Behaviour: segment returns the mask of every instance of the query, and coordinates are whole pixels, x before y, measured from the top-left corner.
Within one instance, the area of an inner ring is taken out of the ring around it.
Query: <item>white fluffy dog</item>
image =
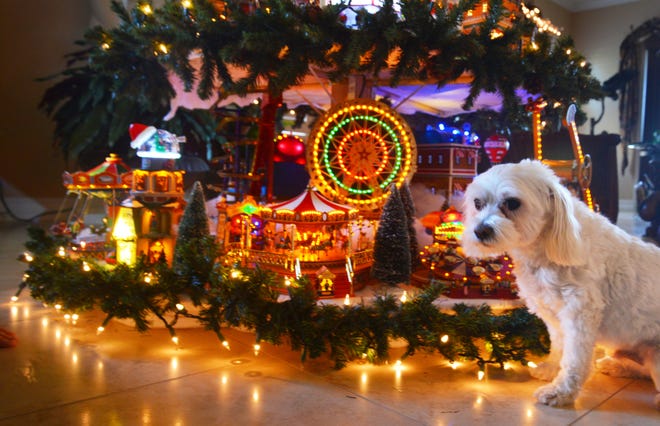
[[[507,253],[514,259],[520,295],[530,309],[546,323],[551,340],[552,348],[548,361],[531,372],[536,377],[553,381],[535,391],[535,396],[540,403],[555,406],[571,404],[590,373],[595,343],[618,352],[614,358],[603,359],[599,366],[606,373],[618,375],[638,375],[642,370],[650,375],[660,393],[660,249],[628,234],[572,196],[550,169],[538,161],[523,160],[520,164],[504,164],[496,166],[475,178],[466,191],[464,206],[465,228],[462,241],[467,256],[482,257]],[[654,403],[660,409],[660,394],[656,394]]]

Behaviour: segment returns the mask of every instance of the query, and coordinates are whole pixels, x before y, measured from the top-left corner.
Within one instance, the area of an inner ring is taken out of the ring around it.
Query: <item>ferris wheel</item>
[[[308,142],[307,161],[312,184],[327,197],[356,207],[364,210],[380,208],[385,202],[392,184],[400,185],[415,172],[416,147],[413,135],[405,121],[392,109],[384,103],[371,100],[357,99],[344,102],[334,107],[321,117],[312,131]]]

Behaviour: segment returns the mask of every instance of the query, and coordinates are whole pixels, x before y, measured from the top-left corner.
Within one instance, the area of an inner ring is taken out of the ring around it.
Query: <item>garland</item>
[[[277,95],[301,82],[310,72],[310,66],[328,70],[332,82],[356,73],[378,78],[389,69],[389,84],[395,86],[405,79],[415,79],[441,87],[466,74],[471,75],[470,90],[464,106],[468,110],[481,92],[499,92],[503,97],[503,111],[510,124],[529,122],[516,94],[518,87],[547,99],[547,121],[558,122],[561,111],[570,103],[580,104],[603,97],[600,83],[592,76],[590,64],[575,50],[571,38],[538,31],[532,19],[519,12],[506,10],[502,0],[490,0],[485,20],[469,30],[462,31],[463,16],[478,4],[479,0],[462,0],[453,5],[432,1],[398,0],[399,13],[393,0],[385,0],[381,8],[372,14],[359,10],[357,28],[347,28],[341,18],[351,3],[320,7],[312,4],[300,5],[290,0],[235,1],[220,2],[208,0],[166,0],[161,8],[154,9],[148,1],[141,1],[130,11],[114,0],[111,6],[121,22],[116,28],[93,27],[78,44],[83,48],[69,55],[67,69],[51,77],[59,81],[45,92],[40,106],[55,122],[54,138],[65,157],[74,159],[96,149],[115,150],[121,157],[129,154],[127,129],[130,122],[145,122],[189,137],[184,150],[199,153],[215,140],[214,121],[208,111],[190,111],[180,108],[174,120],[163,122],[174,93],[167,72],[173,72],[181,78],[187,90],[195,90],[204,100],[220,87],[221,95],[244,94],[265,84],[269,93]],[[201,68],[197,74],[190,63],[191,51],[201,56]],[[232,76],[230,69],[243,69],[246,75],[239,78]],[[585,118],[579,111],[578,120]]]
[[[274,273],[257,268],[251,269],[223,265],[218,256],[218,247],[212,238],[199,238],[177,248],[186,264],[185,268],[171,268],[164,262],[150,264],[141,259],[134,267],[121,264],[109,267],[79,253],[66,251],[70,240],[61,236],[50,236],[42,228],[29,228],[28,251],[19,258],[29,263],[16,297],[27,287],[33,298],[72,314],[98,308],[107,315],[99,331],[113,318],[130,318],[139,332],[149,330],[149,317],[154,316],[164,323],[174,342],[178,342],[175,326],[179,316],[194,318],[205,328],[214,332],[223,345],[227,345],[221,328],[243,326],[255,332],[257,344],[262,341],[278,345],[287,340],[293,350],[301,351],[301,361],[327,354],[340,369],[353,359],[366,358],[373,363],[388,360],[389,339],[404,339],[407,343],[406,357],[418,351],[437,352],[451,361],[462,360],[476,361],[482,371],[487,364],[503,365],[508,361],[517,361],[526,366],[529,355],[540,355],[549,353],[549,338],[542,321],[523,308],[510,310],[500,315],[494,315],[489,306],[470,307],[464,304],[456,304],[451,313],[441,311],[432,303],[441,295],[442,287],[432,285],[410,300],[402,302],[389,295],[376,297],[373,303],[348,306],[319,305],[306,277],[299,279],[287,286]],[[279,290],[286,287],[290,300],[278,301]],[[184,303],[193,303],[195,314],[185,308]]]

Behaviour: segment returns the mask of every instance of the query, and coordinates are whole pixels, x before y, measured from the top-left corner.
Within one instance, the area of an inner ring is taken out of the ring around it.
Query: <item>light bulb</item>
[[[478,373],[478,380],[482,381],[485,375],[485,372],[481,370]]]

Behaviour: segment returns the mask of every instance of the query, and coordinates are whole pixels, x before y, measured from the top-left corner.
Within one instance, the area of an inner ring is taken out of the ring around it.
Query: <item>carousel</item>
[[[250,234],[251,242],[247,257],[248,262],[274,271],[286,278],[289,277],[307,275],[315,287],[319,297],[341,297],[352,295],[354,291],[364,285],[363,275],[368,274],[372,259],[371,239],[362,237],[370,225],[368,221],[362,221],[358,209],[331,201],[309,186],[304,192],[292,199],[260,208],[260,215],[263,220],[263,228],[252,226],[254,232]]]

